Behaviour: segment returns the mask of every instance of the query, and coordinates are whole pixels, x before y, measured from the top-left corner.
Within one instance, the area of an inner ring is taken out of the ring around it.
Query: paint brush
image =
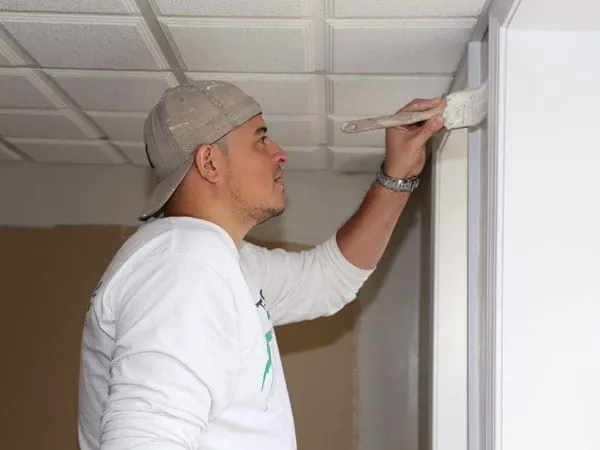
[[[413,124],[425,121],[437,115],[442,115],[446,130],[450,130],[475,126],[482,122],[487,117],[488,107],[488,83],[486,79],[479,88],[453,92],[446,96],[446,104],[429,110],[416,112],[403,112],[370,118],[348,121],[343,124],[341,131],[345,133],[354,133]]]

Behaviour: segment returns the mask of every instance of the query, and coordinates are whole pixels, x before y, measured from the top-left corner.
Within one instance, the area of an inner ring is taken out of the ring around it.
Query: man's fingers
[[[414,139],[418,141],[418,147],[425,145],[428,140],[435,134],[440,131],[444,128],[444,124],[442,116],[435,116],[424,123],[421,128],[418,132]]]

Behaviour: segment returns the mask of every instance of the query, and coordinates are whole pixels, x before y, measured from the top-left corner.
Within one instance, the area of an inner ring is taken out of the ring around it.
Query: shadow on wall
[[[368,307],[378,296],[381,289],[386,279],[391,276],[391,272],[394,260],[397,256],[399,250],[407,241],[408,235],[415,227],[420,226],[420,219],[421,203],[416,197],[410,199],[393,233],[388,246],[379,263],[377,269],[365,284],[359,296],[360,304],[363,309]]]
[[[430,420],[432,395],[431,394],[432,373],[431,358],[433,353],[432,344],[432,301],[433,297],[432,286],[433,238],[432,229],[433,221],[432,186],[433,180],[431,164],[428,164],[422,174],[422,189],[421,194],[423,199],[421,213],[421,224],[422,230],[420,250],[420,290],[419,313],[419,381],[418,385],[419,393],[418,420],[418,450],[427,450],[431,448],[431,431]]]

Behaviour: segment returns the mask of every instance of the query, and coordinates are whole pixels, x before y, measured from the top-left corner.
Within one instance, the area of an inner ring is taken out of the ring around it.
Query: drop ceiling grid
[[[21,108],[32,109],[33,116],[40,118],[49,107],[64,111],[48,115],[72,120],[63,131],[86,130],[90,148],[102,147],[104,153],[90,157],[90,162],[145,164],[140,129],[144,115],[168,86],[210,78],[232,81],[259,99],[274,135],[291,152],[289,168],[371,171],[383,150],[383,133],[375,132],[351,136],[340,134],[339,127],[345,119],[390,112],[413,98],[440,95],[447,89],[484,0],[310,0],[280,0],[209,2],[170,0],[97,0],[86,2],[74,0],[5,0],[0,7],[0,71],[0,93],[16,84],[22,92],[22,105],[0,99],[0,115]],[[1,137],[9,150],[22,144],[20,157],[25,155],[42,162],[52,162],[52,155],[44,155],[31,143],[47,144],[60,153],[59,129],[45,139],[11,136]],[[62,154],[56,154],[57,163],[73,155],[73,144]],[[86,163],[85,154],[76,160]]]
[[[323,101],[324,55],[322,40],[324,25],[324,8],[321,0],[247,2],[236,0],[229,2],[188,2],[185,9],[182,2],[155,0],[153,6],[155,13],[175,51],[179,54],[186,69],[185,75],[192,82],[208,79],[218,79],[233,82],[258,99],[263,107],[270,135],[287,149],[290,159],[286,167],[290,169],[322,169],[327,167],[325,108]],[[216,42],[209,48],[198,50],[196,42]]]

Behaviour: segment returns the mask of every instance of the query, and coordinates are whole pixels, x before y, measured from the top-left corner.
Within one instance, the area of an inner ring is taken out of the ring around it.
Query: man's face
[[[258,115],[236,129],[227,136],[228,152],[228,184],[234,203],[243,215],[261,223],[282,213],[285,208],[285,190],[281,165],[286,162],[288,158],[285,152],[273,141],[267,135],[267,128],[262,115]]]

